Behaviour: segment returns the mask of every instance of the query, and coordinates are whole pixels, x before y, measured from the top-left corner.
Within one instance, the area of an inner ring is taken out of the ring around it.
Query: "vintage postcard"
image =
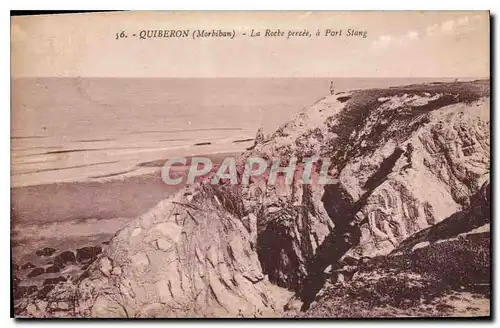
[[[267,318],[490,317],[491,282],[490,187],[490,14],[486,11],[335,11],[213,12],[117,12],[16,16],[11,18],[11,252],[13,317],[22,318]]]

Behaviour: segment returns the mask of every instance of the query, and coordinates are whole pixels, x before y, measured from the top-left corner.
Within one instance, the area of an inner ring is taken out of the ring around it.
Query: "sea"
[[[67,181],[81,181],[106,176],[118,177],[140,173],[140,163],[178,156],[240,151],[251,144],[257,130],[262,127],[265,133],[271,132],[296,114],[330,93],[330,83],[334,84],[336,92],[356,89],[375,88],[438,81],[449,81],[455,79],[417,78],[81,78],[21,78],[12,80],[11,131],[12,186],[22,186]]]

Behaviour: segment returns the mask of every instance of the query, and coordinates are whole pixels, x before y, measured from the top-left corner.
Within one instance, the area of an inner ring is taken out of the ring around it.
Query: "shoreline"
[[[83,181],[61,182],[15,187],[11,187],[11,232],[13,255],[15,261],[27,258],[37,249],[41,247],[71,248],[75,249],[86,245],[90,242],[100,243],[110,239],[115,233],[129,222],[146,213],[161,201],[166,199],[185,187],[185,184],[175,185],[166,185],[161,178],[161,168],[166,159],[146,162],[137,165],[149,169],[149,173],[130,176],[111,177],[97,181]],[[217,153],[188,156],[188,166],[192,157],[199,156],[210,157],[214,164],[220,164],[226,156],[238,156],[241,152]]]

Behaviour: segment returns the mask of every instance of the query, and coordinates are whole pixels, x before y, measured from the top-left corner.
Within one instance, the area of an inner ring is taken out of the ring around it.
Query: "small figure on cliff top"
[[[335,88],[332,80],[330,83],[330,94],[333,95],[334,95]]]

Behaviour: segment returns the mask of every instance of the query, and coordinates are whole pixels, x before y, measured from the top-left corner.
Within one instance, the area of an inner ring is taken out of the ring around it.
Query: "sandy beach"
[[[46,247],[52,247],[58,249],[75,249],[89,245],[100,244],[109,240],[119,229],[132,220],[147,212],[159,202],[169,197],[185,186],[183,185],[166,185],[161,178],[161,170],[166,159],[141,163],[137,166],[148,169],[149,173],[139,175],[101,178],[100,181],[83,181],[65,182],[17,187],[11,188],[12,205],[11,210],[13,258],[15,263],[33,261],[36,250]],[[197,156],[209,157],[214,165],[221,163],[224,158],[237,155],[240,153],[220,153],[209,155],[203,153]],[[179,170],[189,170],[188,166],[178,166]],[[191,157],[187,156],[188,165]]]

